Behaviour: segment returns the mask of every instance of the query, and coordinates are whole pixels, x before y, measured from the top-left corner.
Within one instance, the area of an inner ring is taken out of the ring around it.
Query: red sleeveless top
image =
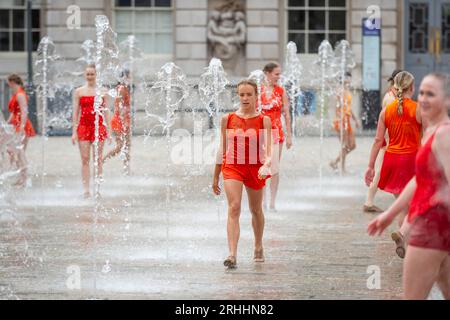
[[[130,105],[130,95],[128,89],[125,85],[117,85],[117,91],[118,97],[116,97],[115,102],[115,107],[114,114],[111,120],[111,127],[114,132],[119,133],[125,133],[129,131],[131,122]],[[122,117],[122,109],[124,109],[127,111]],[[121,94],[122,89],[125,92],[122,96]]]
[[[231,113],[228,115],[227,128],[227,147],[223,157],[223,165],[235,164],[254,165],[259,164],[263,164],[264,160],[264,152],[263,148],[264,134],[264,116],[260,114],[258,116],[246,119],[240,117],[235,113]]]
[[[11,97],[8,107],[9,112],[12,114],[11,122],[10,122],[15,128],[17,133],[18,132],[20,131],[21,117],[21,113],[20,106],[17,100],[17,95],[20,94],[24,94],[25,97],[28,105],[28,97],[25,91],[21,86],[16,93]],[[35,136],[36,134],[34,129],[29,119],[27,119],[26,122],[24,130],[25,130],[25,136],[30,137]]]
[[[434,199],[434,197],[438,191],[449,185],[449,181],[447,181],[444,170],[438,161],[432,150],[432,144],[435,138],[436,130],[417,154],[416,161],[416,179],[417,187],[411,202],[408,217],[408,221],[412,221],[416,217],[425,213],[431,208],[444,204]],[[443,125],[450,125],[450,123],[447,123]]]
[[[95,126],[95,109],[94,111],[95,96],[81,96],[79,104],[80,104],[81,112],[80,116],[79,125],[86,126]],[[99,119],[99,124],[100,126],[105,125],[103,121],[102,112],[100,112]],[[102,103],[102,108],[104,105],[104,100]]]
[[[410,99],[404,99],[403,106],[403,114],[398,116],[397,108],[399,101],[397,98],[396,100],[387,106],[385,112],[385,124],[388,131],[389,139],[389,143],[387,148],[387,152],[397,154],[405,154],[417,152],[420,146],[421,138],[422,125],[418,123],[416,117],[417,103]]]
[[[262,115],[267,116],[271,119],[272,129],[278,129],[278,136],[274,137],[273,143],[284,143],[284,135],[282,123],[281,118],[281,114],[283,106],[283,101],[284,89],[280,86],[275,85],[273,89],[272,94],[268,97],[266,94],[266,89],[263,85],[261,88],[261,111]]]

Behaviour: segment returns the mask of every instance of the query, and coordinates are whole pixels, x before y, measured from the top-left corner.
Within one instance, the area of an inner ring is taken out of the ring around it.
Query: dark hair
[[[392,73],[392,74],[388,79],[387,81],[389,82],[392,87],[394,84],[394,80],[397,74],[398,74],[404,70],[399,69],[395,69]]]
[[[237,91],[239,94],[239,88],[244,85],[248,85],[253,87],[255,91],[255,94],[258,95],[258,87],[255,81],[246,79],[242,80],[237,84]]]
[[[24,86],[24,84],[22,78],[17,74],[10,74],[7,79],[10,82],[16,83],[18,85],[22,87]]]
[[[263,71],[265,73],[270,73],[275,69],[281,66],[276,62],[270,62],[264,66]]]

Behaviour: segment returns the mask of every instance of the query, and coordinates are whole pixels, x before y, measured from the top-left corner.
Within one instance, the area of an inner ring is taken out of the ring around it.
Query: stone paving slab
[[[105,166],[105,181],[101,188],[102,198],[97,212],[98,224],[94,226],[95,201],[82,199],[79,156],[77,148],[72,146],[68,138],[51,138],[44,143],[45,167],[42,161],[42,139],[34,138],[28,151],[33,177],[33,186],[22,191],[14,190],[0,200],[0,299],[7,299],[191,299],[401,299],[402,261],[396,256],[387,232],[382,238],[370,239],[364,231],[373,215],[364,214],[361,209],[367,189],[362,181],[372,138],[359,136],[357,150],[348,157],[349,175],[341,177],[324,165],[323,180],[319,180],[320,143],[317,137],[297,138],[294,149],[284,152],[277,212],[266,212],[265,248],[267,261],[263,264],[252,263],[252,241],[251,220],[244,195],[237,270],[224,270],[221,262],[227,254],[225,196],[215,197],[210,192],[212,166],[206,165],[176,165],[167,161],[166,140],[162,138],[145,139],[138,137],[132,141],[132,177],[122,177],[120,160],[115,159]],[[323,164],[327,163],[338,153],[338,140],[329,136],[323,143]],[[370,290],[367,286],[370,265],[380,269],[381,288]],[[80,270],[80,289],[73,290],[67,284],[72,277],[67,272],[68,267]],[[376,203],[385,209],[393,200],[388,194],[378,193]],[[170,190],[170,204],[166,200],[167,185]],[[43,180],[41,175],[43,166],[47,172]],[[165,172],[169,163],[169,181]],[[435,291],[431,298],[440,298]]]

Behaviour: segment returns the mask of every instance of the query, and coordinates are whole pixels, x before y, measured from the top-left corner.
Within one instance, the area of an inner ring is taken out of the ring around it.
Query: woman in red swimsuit
[[[450,153],[450,120],[448,114],[450,103],[450,76],[442,74],[431,74],[424,78],[421,84],[418,99],[420,111],[428,126],[423,139],[423,145],[416,156],[416,175],[409,183],[400,196],[390,208],[370,223],[367,230],[370,235],[381,234],[403,210],[409,206],[408,221],[412,224],[409,239],[409,247],[406,254],[403,270],[404,299],[426,299],[431,291],[433,284],[437,282],[445,298],[450,300]]]
[[[8,123],[14,126],[16,133],[22,136],[23,152],[20,152],[20,156],[15,159],[16,164],[20,171],[20,176],[15,185],[21,187],[25,185],[27,177],[27,160],[25,154],[29,138],[36,135],[35,131],[28,117],[28,97],[23,87],[23,80],[16,74],[10,74],[7,79],[8,85],[11,89],[13,94],[9,102],[8,108],[10,113]]]
[[[111,128],[115,135],[116,147],[108,153],[104,158],[104,162],[109,159],[116,156],[120,153],[122,154],[123,158],[124,171],[126,175],[130,174],[129,168],[130,158],[131,136],[131,116],[130,93],[128,87],[124,82],[117,85],[117,96],[114,102],[114,114],[111,120]],[[126,81],[129,77],[129,70],[124,70],[122,76]]]
[[[264,262],[264,254],[262,241],[265,221],[262,206],[264,182],[269,176],[271,161],[271,125],[270,118],[259,114],[256,108],[258,91],[256,83],[245,80],[238,84],[238,92],[240,100],[240,108],[235,112],[224,116],[221,121],[221,138],[212,187],[215,194],[220,195],[219,179],[221,171],[224,179],[224,186],[228,202],[228,213],[227,234],[229,249],[229,257],[224,261],[224,265],[229,268],[236,268],[237,249],[240,232],[239,220],[240,216],[243,187],[245,186],[248,197],[249,208],[252,214],[252,224],[255,238],[254,257],[254,262]]]
[[[283,111],[285,119],[287,136],[286,139],[286,145],[287,149],[290,149],[292,145],[291,118],[289,108],[289,100],[287,95],[282,87],[278,85],[281,77],[281,69],[280,65],[274,62],[271,62],[266,65],[263,70],[266,77],[266,84],[261,87],[261,111],[262,115],[268,116],[271,120],[273,132],[273,154],[278,156],[273,158],[272,171],[272,175],[270,185],[270,191],[271,195],[270,202],[270,210],[276,210],[275,205],[279,184],[279,164],[281,160],[282,150],[285,139],[281,117]]]
[[[367,196],[366,201],[363,207],[364,212],[374,213],[378,213],[383,212],[378,206],[374,205],[374,199],[376,194],[378,190],[378,184],[380,177],[380,170],[384,156],[387,146],[387,142],[385,138],[379,154],[380,155],[379,160],[376,164],[375,176],[371,184],[370,184]],[[396,94],[394,88],[394,77],[403,70],[394,70],[391,76],[388,80],[389,84],[389,88],[384,97],[382,103],[382,111],[385,110],[386,106],[394,102],[396,98]]]
[[[73,129],[72,142],[74,145],[78,142],[82,163],[82,179],[85,199],[90,197],[90,151],[95,139],[95,118],[94,103],[96,95],[96,71],[94,65],[87,65],[85,72],[86,85],[76,89],[74,93],[73,103],[74,107],[73,112]],[[100,177],[102,174],[102,156],[104,141],[109,137],[108,130],[108,114],[106,108],[102,107],[99,122],[98,169]]]

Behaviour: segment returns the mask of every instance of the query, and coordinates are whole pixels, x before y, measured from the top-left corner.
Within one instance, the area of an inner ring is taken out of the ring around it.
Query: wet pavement
[[[320,144],[318,137],[297,138],[294,149],[283,153],[277,212],[266,212],[265,246],[266,262],[258,265],[252,261],[253,241],[250,216],[244,195],[237,270],[225,270],[221,262],[227,256],[225,196],[215,197],[210,190],[212,165],[202,164],[180,165],[168,160],[166,140],[162,138],[134,138],[132,148],[132,177],[122,177],[121,161],[116,158],[105,165],[105,175],[99,204],[82,198],[79,155],[77,147],[72,146],[68,138],[50,138],[44,145],[45,154],[42,158],[42,139],[34,138],[27,151],[33,175],[32,186],[24,190],[11,190],[0,202],[0,299],[313,299],[401,299],[401,283],[402,261],[396,255],[388,232],[380,238],[372,239],[366,235],[365,228],[373,215],[362,213],[362,208],[367,190],[362,181],[372,138],[359,136],[357,149],[348,158],[349,175],[342,177],[325,165],[338,154],[338,140],[334,137],[326,138],[323,145],[324,178],[319,180]],[[392,201],[391,196],[381,192],[376,196],[376,204],[385,209]],[[431,298],[440,298],[435,291]],[[175,159],[179,154],[172,150]],[[172,142],[173,147],[182,145]],[[42,176],[44,166],[46,175]]]

